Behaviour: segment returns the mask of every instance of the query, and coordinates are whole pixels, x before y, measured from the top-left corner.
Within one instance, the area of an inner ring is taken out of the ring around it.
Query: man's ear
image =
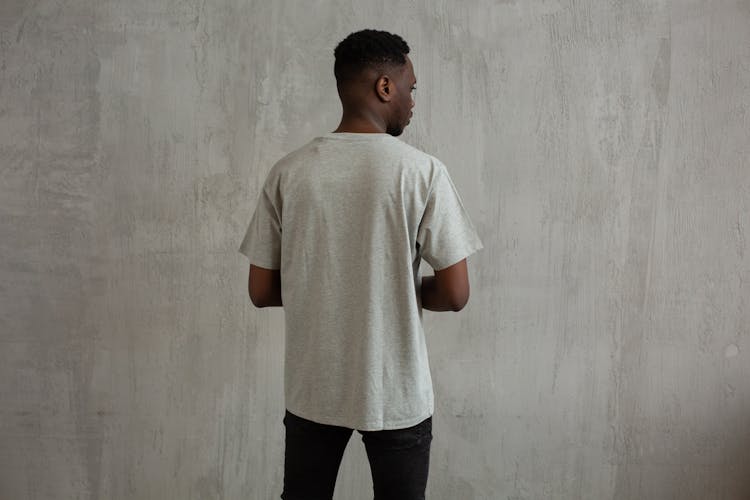
[[[376,87],[375,89],[376,93],[381,100],[385,102],[389,102],[392,98],[394,86],[393,81],[386,75],[381,75],[376,81],[375,85]]]

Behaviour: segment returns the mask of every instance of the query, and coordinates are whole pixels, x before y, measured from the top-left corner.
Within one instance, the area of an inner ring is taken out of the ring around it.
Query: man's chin
[[[387,133],[393,136],[399,136],[403,133],[405,126],[403,127],[387,129]],[[408,126],[408,121],[407,124]]]

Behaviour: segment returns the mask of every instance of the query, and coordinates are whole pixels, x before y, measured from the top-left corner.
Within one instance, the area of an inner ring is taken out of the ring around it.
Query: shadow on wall
[[[630,449],[631,463],[619,465],[613,500],[750,500],[750,415],[744,413],[743,418],[721,416],[721,409],[716,408],[717,419],[710,425],[699,428],[682,425],[671,425],[657,430],[658,436],[643,435],[627,445],[647,449],[637,451]]]
[[[734,425],[723,426],[713,429],[711,436],[722,436],[723,449],[718,455],[722,460],[717,467],[712,467],[712,471],[720,471],[713,491],[707,491],[707,497],[727,499],[750,500],[750,414],[745,413],[732,420]],[[722,422],[718,418],[716,422]]]
[[[724,415],[721,406],[713,410],[716,416],[715,420],[706,428],[684,433],[682,450],[689,464],[680,474],[682,480],[672,483],[672,490],[670,498],[679,499],[693,498],[697,500],[750,500],[750,415],[746,412],[733,415]],[[734,390],[730,385],[725,389],[733,394]],[[727,394],[728,399],[734,396]]]

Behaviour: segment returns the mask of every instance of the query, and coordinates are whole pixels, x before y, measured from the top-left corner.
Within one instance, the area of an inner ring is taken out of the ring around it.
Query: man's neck
[[[354,133],[386,133],[386,125],[382,118],[368,113],[349,113],[345,112],[338,127],[334,132],[337,133],[343,132]]]

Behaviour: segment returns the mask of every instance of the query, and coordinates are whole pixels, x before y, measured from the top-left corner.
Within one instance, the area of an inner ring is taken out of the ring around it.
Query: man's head
[[[363,30],[349,35],[339,43],[334,52],[335,57],[334,72],[337,82],[338,91],[345,113],[362,114],[376,114],[386,125],[386,132],[395,136],[400,135],[409,122],[414,104],[412,93],[415,88],[416,80],[412,64],[407,54],[410,50],[407,44],[400,36],[383,31],[371,30]]]

